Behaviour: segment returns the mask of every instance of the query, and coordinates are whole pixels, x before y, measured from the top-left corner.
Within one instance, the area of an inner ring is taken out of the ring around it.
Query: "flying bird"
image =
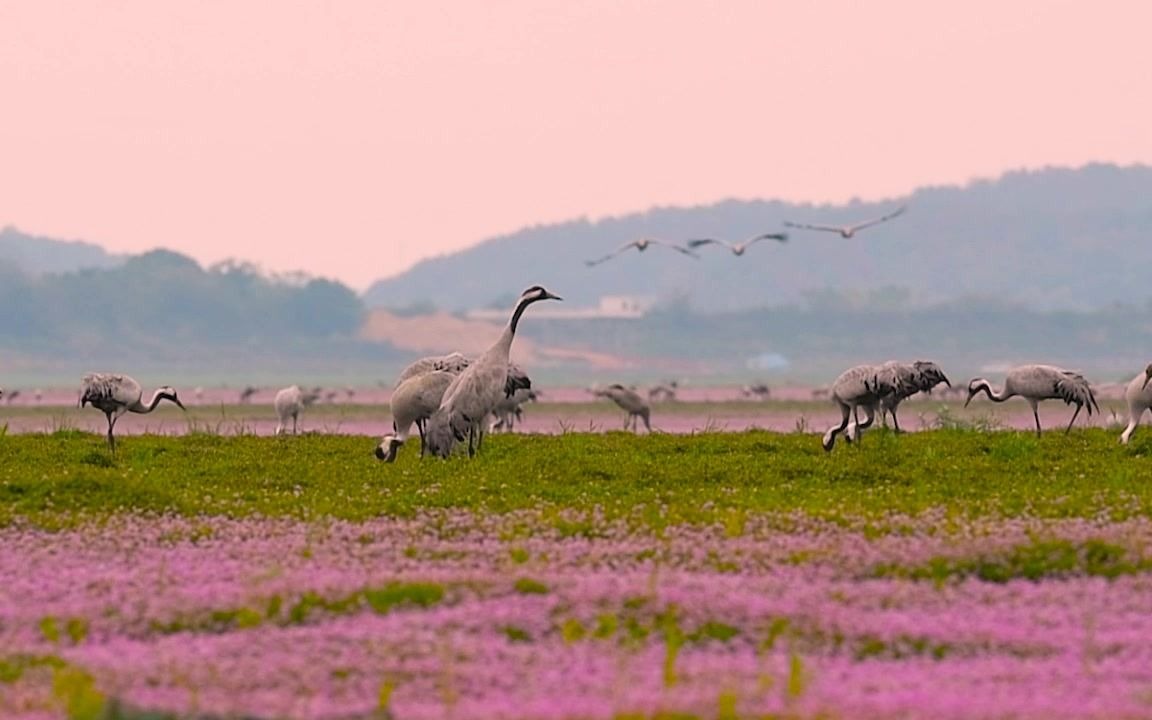
[[[102,373],[90,373],[83,376],[82,381],[79,404],[81,408],[89,404],[105,413],[108,423],[107,439],[111,450],[115,452],[115,442],[113,432],[116,421],[126,412],[141,414],[151,413],[157,406],[161,400],[168,400],[185,410],[173,387],[165,386],[158,388],[147,405],[142,403],[142,389],[137,381],[125,375]]]
[[[650,245],[658,245],[666,247],[693,258],[699,258],[699,256],[690,250],[674,244],[651,238],[641,238],[625,244],[615,251],[595,260],[586,260],[585,264],[590,267],[600,264],[634,247],[640,252],[645,251]]]
[[[714,244],[721,245],[728,248],[735,256],[742,256],[750,245],[762,240],[775,240],[779,242],[787,242],[788,238],[788,233],[764,233],[747,239],[738,243],[734,243],[727,241],[710,237],[704,238],[692,239],[687,242],[688,247],[693,249],[708,244]]]
[[[788,227],[821,231],[836,232],[846,239],[853,237],[855,233],[861,230],[890,220],[904,213],[908,209],[906,205],[892,212],[880,217],[850,225],[842,226],[815,224],[797,223],[786,221],[782,224]]]

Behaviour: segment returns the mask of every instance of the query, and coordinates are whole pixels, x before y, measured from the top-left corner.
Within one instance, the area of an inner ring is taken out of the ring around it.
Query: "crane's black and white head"
[[[971,400],[981,391],[990,392],[990,386],[987,380],[982,378],[976,378],[971,380],[968,386],[968,392],[964,407],[967,407]]]
[[[158,396],[162,399],[168,400],[182,409],[186,409],[178,397],[176,390],[169,386],[161,386],[156,392]]]
[[[1142,389],[1146,388],[1152,378],[1152,362],[1146,368],[1144,372],[1145,378],[1142,387]]]
[[[375,455],[377,459],[390,463],[395,460],[400,447],[405,442],[393,434],[384,436],[375,450]]]
[[[524,290],[519,299],[520,303],[528,303],[551,299],[556,300],[563,300],[560,296],[553,294],[543,287],[538,285],[534,285]]]

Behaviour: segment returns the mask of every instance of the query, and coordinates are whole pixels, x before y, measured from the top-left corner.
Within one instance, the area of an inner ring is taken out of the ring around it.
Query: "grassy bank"
[[[1065,436],[1055,431],[1038,439],[1029,433],[941,430],[897,436],[882,430],[867,434],[861,447],[845,445],[826,455],[815,435],[760,432],[637,436],[621,433],[490,437],[478,458],[420,462],[415,439],[392,466],[373,459],[374,437],[313,435],[278,438],[192,434],[181,437],[141,436],[123,438],[113,457],[98,436],[73,431],[0,437],[0,523],[28,520],[55,526],[127,512],[240,517],[254,515],[360,520],[384,515],[407,516],[423,510],[445,508],[497,513],[520,509],[553,509],[570,519],[594,513],[656,527],[674,523],[728,522],[733,513],[798,513],[830,519],[876,519],[942,509],[958,516],[1121,518],[1152,513],[1151,438],[1138,435],[1130,447],[1117,445],[1114,433],[1092,429]]]

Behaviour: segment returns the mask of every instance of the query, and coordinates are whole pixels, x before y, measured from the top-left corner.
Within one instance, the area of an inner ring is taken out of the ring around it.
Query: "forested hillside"
[[[10,268],[0,268],[0,346],[22,348],[63,348],[92,346],[183,347],[192,353],[199,347],[266,341],[282,338],[301,340],[356,334],[362,318],[362,302],[351,289],[330,280],[310,278],[270,279],[249,266],[233,263],[203,269],[192,259],[165,249],[131,257],[115,267],[35,276]]]

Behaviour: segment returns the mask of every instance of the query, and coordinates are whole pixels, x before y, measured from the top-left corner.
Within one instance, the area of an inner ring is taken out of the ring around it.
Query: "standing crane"
[[[111,450],[115,452],[114,426],[119,417],[128,412],[143,414],[152,413],[163,399],[170,401],[185,410],[173,387],[163,386],[157,389],[147,405],[142,403],[142,390],[140,384],[132,378],[125,375],[105,373],[89,373],[82,377],[79,402],[81,408],[89,404],[105,413],[108,424],[107,439]]]
[[[421,441],[421,458],[425,455],[428,445],[428,419],[439,407],[448,384],[471,364],[472,360],[457,351],[444,356],[431,356],[416,360],[402,370],[395,384],[390,402],[393,425],[392,432],[382,439],[376,450],[376,457],[387,462],[393,462],[401,446],[410,437],[412,424],[416,425]],[[530,392],[531,382],[523,370],[512,363],[508,363],[505,384],[505,396],[501,403],[518,394]],[[499,410],[499,403],[493,412]]]
[[[1037,436],[1041,435],[1041,426],[1038,414],[1038,402],[1047,399],[1062,399],[1066,404],[1075,405],[1076,409],[1065,431],[1068,433],[1082,408],[1086,407],[1089,416],[1099,411],[1094,393],[1089,383],[1081,374],[1051,365],[1031,364],[1011,368],[1006,375],[1003,390],[994,392],[989,381],[983,378],[973,378],[968,385],[968,395],[965,408],[978,393],[983,392],[994,402],[1002,402],[1014,396],[1020,396],[1026,399],[1032,409],[1035,421]]]
[[[751,245],[762,240],[774,240],[782,243],[788,240],[788,233],[765,233],[753,236],[743,241],[735,243],[720,239],[710,237],[705,238],[692,239],[687,242],[687,246],[692,249],[711,244],[721,245],[727,248],[737,257],[742,256]]]
[[[1152,378],[1152,364],[1148,364],[1147,368],[1130,381],[1126,388],[1125,396],[1129,412],[1129,423],[1120,438],[1120,443],[1127,445],[1132,434],[1138,425],[1144,412],[1152,407],[1152,387],[1149,387],[1149,382]]]
[[[650,407],[648,402],[642,398],[640,394],[616,382],[603,389],[597,389],[593,391],[594,395],[610,399],[619,407],[627,413],[624,424],[624,430],[631,429],[638,434],[638,419],[642,419],[648,432],[651,433],[650,418]]]
[[[880,217],[849,225],[841,226],[799,223],[786,221],[782,224],[788,227],[821,231],[834,232],[839,234],[846,239],[852,238],[858,231],[890,220],[899,216],[907,210],[907,206],[902,206],[896,210]]]
[[[474,455],[482,423],[503,397],[516,389],[509,387],[510,350],[520,318],[530,304],[547,299],[562,300],[541,286],[533,286],[526,289],[518,300],[508,324],[501,335],[491,347],[457,376],[446,390],[441,405],[431,419],[427,440],[433,453],[445,458],[450,451],[453,437],[457,442],[468,438],[470,457]]]
[[[311,405],[317,398],[319,394],[314,391],[304,391],[297,385],[292,385],[277,392],[274,401],[274,407],[279,421],[274,434],[279,435],[285,432],[288,419],[292,419],[292,435],[297,434],[299,414],[302,408]]]

